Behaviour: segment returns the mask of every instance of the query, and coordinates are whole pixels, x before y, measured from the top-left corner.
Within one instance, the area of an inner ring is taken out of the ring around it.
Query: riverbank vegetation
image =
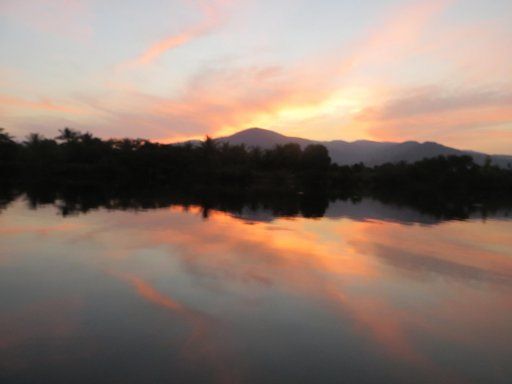
[[[117,139],[103,140],[92,135],[66,128],[55,138],[50,139],[36,133],[29,135],[23,142],[15,141],[6,131],[0,130],[0,176],[4,183],[26,184],[45,183],[60,185],[69,184],[100,184],[115,187],[163,187],[176,189],[242,191],[253,190],[271,190],[284,192],[358,195],[371,193],[391,197],[395,194],[416,198],[421,195],[442,196],[510,196],[512,192],[512,170],[499,168],[490,164],[478,165],[468,156],[453,156],[432,158],[413,163],[392,163],[371,167],[360,164],[342,166],[332,163],[326,148],[321,145],[310,145],[304,148],[294,143],[277,146],[272,149],[248,148],[242,145],[221,144],[209,138],[200,143],[170,144],[155,143],[142,139]]]

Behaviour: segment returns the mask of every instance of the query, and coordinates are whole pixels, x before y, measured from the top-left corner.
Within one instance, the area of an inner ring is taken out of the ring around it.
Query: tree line
[[[101,139],[91,134],[65,128],[54,138],[47,138],[37,133],[32,133],[22,142],[16,141],[4,130],[0,128],[0,176],[4,183],[44,183],[73,184],[98,183],[116,186],[125,185],[204,189],[305,191],[356,194],[374,193],[384,196],[395,194],[408,195],[413,199],[422,194],[483,195],[495,195],[508,196],[512,195],[512,170],[499,168],[488,162],[483,165],[476,164],[470,156],[443,156],[426,159],[411,164],[402,162],[371,167],[360,164],[342,166],[332,163],[328,151],[324,146],[315,144],[304,147],[294,143],[278,145],[271,149],[250,148],[245,146],[218,142],[208,137],[199,144],[168,144],[156,143],[143,139]]]

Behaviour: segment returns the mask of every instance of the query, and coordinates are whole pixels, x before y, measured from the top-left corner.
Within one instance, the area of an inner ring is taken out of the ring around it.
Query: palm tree
[[[60,134],[56,137],[56,140],[58,140],[66,142],[66,143],[73,142],[77,141],[80,136],[80,132],[67,127],[62,130],[58,130]]]

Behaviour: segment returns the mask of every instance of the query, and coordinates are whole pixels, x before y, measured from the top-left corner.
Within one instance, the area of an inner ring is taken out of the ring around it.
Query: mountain
[[[272,148],[276,145],[283,145],[289,143],[296,143],[305,146],[316,143],[315,141],[301,138],[285,136],[276,132],[269,130],[258,128],[251,128],[239,132],[227,137],[216,139],[219,142],[228,142],[234,145],[244,144],[251,147],[259,147],[264,149],[268,149]]]
[[[343,165],[349,165],[361,162],[370,166],[383,164],[389,162],[395,163],[401,161],[412,162],[441,155],[470,155],[479,165],[484,163],[488,155],[484,153],[456,149],[433,142],[423,142],[409,141],[401,143],[389,142],[379,142],[364,140],[349,142],[340,140],[328,141],[317,141],[295,137],[289,137],[270,130],[258,128],[250,128],[226,137],[216,138],[217,142],[236,145],[243,144],[249,147],[257,147],[268,149],[278,145],[283,145],[289,143],[296,143],[303,147],[312,144],[322,144],[328,149],[333,162]],[[512,166],[512,156],[500,155],[492,155],[491,159],[493,164],[503,167]]]

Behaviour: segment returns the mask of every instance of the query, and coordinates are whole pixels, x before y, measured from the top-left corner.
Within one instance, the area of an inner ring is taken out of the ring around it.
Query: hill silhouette
[[[264,149],[270,149],[277,145],[283,145],[289,143],[298,143],[302,148],[312,144],[320,144],[326,147],[333,162],[342,165],[350,165],[360,163],[370,166],[379,165],[387,163],[397,163],[403,161],[411,163],[427,158],[433,158],[439,156],[471,156],[476,163],[483,165],[489,155],[480,152],[461,150],[449,147],[433,142],[425,142],[409,141],[400,143],[390,142],[380,142],[365,140],[350,142],[340,140],[326,141],[317,141],[296,137],[289,137],[270,130],[259,128],[251,128],[236,133],[230,136],[219,138],[215,141],[237,145],[243,144],[249,147],[258,147]],[[512,156],[502,155],[490,155],[492,163],[501,167],[512,166]]]

